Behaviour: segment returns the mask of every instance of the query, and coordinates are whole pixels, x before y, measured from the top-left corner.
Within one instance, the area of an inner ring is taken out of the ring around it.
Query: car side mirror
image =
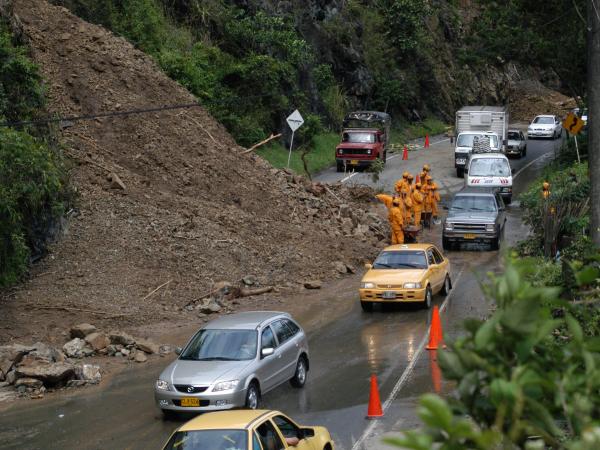
[[[263,348],[261,351],[261,355],[263,358],[266,357],[270,356],[274,354],[274,348]]]
[[[315,433],[313,429],[309,428],[304,428],[302,429],[301,430],[302,438],[307,438],[314,437],[315,435]]]
[[[180,355],[182,353],[183,349],[181,347],[177,347],[174,349],[174,353],[177,355]]]
[[[368,264],[368,263],[364,265],[365,269],[370,270],[371,270],[373,266],[371,265],[373,264]]]

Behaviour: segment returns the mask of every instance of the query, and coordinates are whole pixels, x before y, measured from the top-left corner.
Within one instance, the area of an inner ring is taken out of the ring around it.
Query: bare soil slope
[[[359,223],[370,220],[364,210],[370,205],[355,203],[350,192],[338,186],[333,193],[272,167],[255,155],[244,155],[226,131],[201,108],[75,122],[62,131],[66,151],[74,163],[71,177],[78,194],[77,208],[69,221],[66,233],[43,261],[34,267],[31,280],[15,291],[4,295],[0,307],[0,342],[31,336],[36,338],[55,337],[63,326],[87,319],[100,326],[137,326],[181,315],[180,308],[210,290],[213,283],[222,279],[234,281],[246,275],[255,276],[262,285],[292,286],[314,277],[332,277],[336,272],[333,262],[357,263],[374,254],[380,242]],[[13,8],[46,81],[50,112],[66,116],[190,103],[195,99],[183,88],[165,76],[149,57],[104,29],[82,21],[64,9],[39,0],[16,0]],[[107,177],[114,171],[127,189],[115,189]],[[173,281],[146,300],[141,300],[153,289],[169,280]],[[65,307],[70,309],[58,310],[45,307]],[[102,314],[91,314],[84,310],[98,311]],[[350,208],[338,206],[349,202]]]

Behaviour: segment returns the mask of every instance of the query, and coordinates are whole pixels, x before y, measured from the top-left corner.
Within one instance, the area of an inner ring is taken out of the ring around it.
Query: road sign
[[[573,135],[577,135],[583,128],[585,124],[584,121],[571,112],[568,115],[563,122],[563,126],[569,133]]]
[[[293,132],[295,132],[304,122],[303,118],[298,110],[296,110],[289,116],[288,116],[286,120],[288,124],[292,131]]]
[[[290,163],[292,150],[293,146],[294,134],[297,129],[301,127],[304,121],[299,111],[295,110],[290,116],[288,116],[286,120],[288,124],[292,131],[292,135],[288,157],[288,161],[287,166],[289,169]]]

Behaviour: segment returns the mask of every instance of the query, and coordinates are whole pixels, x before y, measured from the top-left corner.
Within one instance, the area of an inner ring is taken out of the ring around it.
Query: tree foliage
[[[60,158],[44,141],[46,130],[35,129],[19,131],[5,127],[0,127],[0,287],[8,286],[18,281],[27,269],[30,255],[43,253],[45,240],[49,231],[63,212],[63,202],[65,195],[64,173]],[[36,118],[44,104],[44,99],[41,78],[36,66],[28,59],[26,49],[15,40],[5,24],[0,24],[0,120],[14,122]],[[39,137],[34,139],[31,133]]]
[[[600,447],[600,337],[587,335],[578,317],[579,306],[560,301],[558,288],[531,285],[525,277],[534,269],[530,261],[522,261],[507,265],[504,275],[491,277],[484,291],[497,306],[496,311],[485,321],[469,320],[465,326],[466,334],[451,344],[448,351],[441,351],[439,359],[445,378],[457,383],[456,397],[449,400],[430,395],[421,398],[419,414],[425,425],[423,430],[407,432],[402,438],[389,440],[401,448],[418,450],[436,448],[443,450],[470,448],[481,449],[592,449]],[[586,270],[581,270],[576,273],[583,284],[600,274],[597,270],[584,276]]]

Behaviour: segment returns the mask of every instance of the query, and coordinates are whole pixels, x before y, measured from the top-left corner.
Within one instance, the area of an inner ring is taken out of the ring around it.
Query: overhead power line
[[[111,111],[100,113],[75,116],[57,117],[49,117],[24,121],[12,121],[0,122],[0,127],[18,127],[30,125],[40,125],[66,122],[64,123],[115,117],[119,117],[165,111],[181,109],[188,109],[196,107],[205,107],[211,104],[240,102],[242,100],[248,100],[274,96],[273,93],[241,97],[231,98],[231,97],[220,100],[208,100],[206,106],[197,102],[193,103],[167,105],[156,107],[141,108],[119,111]]]

